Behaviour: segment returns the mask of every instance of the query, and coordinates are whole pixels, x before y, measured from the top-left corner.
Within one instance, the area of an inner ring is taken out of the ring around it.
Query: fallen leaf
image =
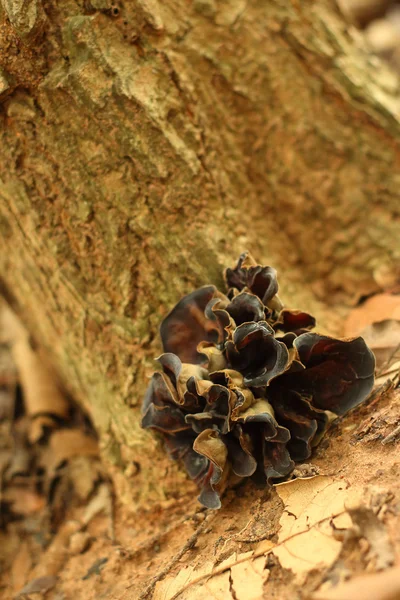
[[[51,589],[55,586],[57,582],[57,578],[54,576],[43,576],[32,580],[27,584],[19,591],[15,597],[18,598],[22,596],[31,594],[36,593],[45,593]]]
[[[108,516],[112,516],[112,499],[111,492],[109,486],[105,483],[101,484],[95,496],[89,503],[85,509],[84,514],[82,518],[82,523],[85,527],[98,513],[103,512]]]
[[[239,600],[257,600],[262,598],[264,584],[268,581],[269,571],[265,568],[266,556],[275,545],[268,540],[264,540],[257,546],[256,550],[240,554],[234,553],[216,566],[212,561],[207,562],[201,567],[195,570],[193,566],[188,566],[181,570],[176,576],[172,576],[158,582],[155,588],[153,600],[195,599],[202,600],[206,597]],[[230,587],[226,589],[226,582],[230,582]],[[209,591],[205,596],[205,588]]]
[[[41,579],[46,576],[50,575],[54,577],[60,572],[69,554],[68,549],[70,537],[80,529],[80,522],[71,520],[63,523],[63,524],[53,538],[50,544],[41,555],[40,560],[34,569],[33,573],[36,577]]]
[[[378,372],[383,365],[385,365],[385,369],[390,367],[391,358],[400,344],[400,295],[386,293],[376,295],[368,299],[360,306],[354,309],[350,314],[345,324],[344,333],[346,337],[362,336],[374,353],[376,358],[376,364]]]
[[[50,437],[49,442],[43,453],[41,461],[42,465],[50,473],[54,473],[59,465],[64,462],[70,460],[75,457],[90,456],[98,456],[98,445],[96,440],[91,436],[87,435],[79,429],[60,429],[53,432]]]
[[[384,321],[390,319],[400,321],[400,295],[396,295],[385,293],[375,295],[368,299],[360,306],[352,310],[347,319],[344,329],[344,335],[347,337],[359,336],[365,328],[373,323]]]
[[[13,589],[15,593],[24,586],[29,573],[32,567],[32,557],[29,548],[28,544],[25,540],[20,546],[11,567],[11,577]]]
[[[284,503],[285,508],[280,520],[280,529],[277,546],[272,551],[278,558],[282,567],[291,570],[295,575],[297,582],[301,584],[311,570],[318,568],[327,568],[335,562],[341,550],[342,543],[333,537],[332,519],[336,527],[343,529],[351,527],[352,523],[350,517],[346,513],[346,505],[359,505],[360,493],[351,489],[346,489],[346,484],[341,481],[336,481],[330,477],[322,476],[311,479],[295,480],[275,486],[277,492]]]
[[[383,570],[393,565],[395,556],[385,527],[378,517],[372,510],[362,506],[348,510],[353,522],[357,527],[361,536],[368,540],[370,549],[368,558],[374,561],[374,565],[377,570]]]
[[[91,535],[86,531],[78,531],[72,535],[69,541],[69,551],[72,555],[76,555],[84,553],[88,548],[92,540]]]
[[[0,386],[0,421],[4,419],[11,419],[13,415],[14,407],[14,395],[9,387],[4,387]]]
[[[103,557],[96,560],[88,570],[86,574],[82,578],[82,580],[86,580],[90,578],[93,575],[99,575],[105,566],[109,559],[107,557]]]
[[[400,321],[392,319],[373,323],[361,331],[361,335],[365,340],[375,355],[378,373],[384,365],[386,370],[389,370],[393,365],[393,359],[398,361],[398,352],[395,350],[400,350]]]
[[[211,575],[214,564],[212,561],[207,561],[200,569],[196,570],[192,566],[188,566],[180,570],[180,571],[176,576],[167,578],[158,582],[155,587],[153,598],[153,600],[172,600],[172,598],[178,597],[181,591],[185,590],[193,580],[198,580]],[[193,587],[190,592],[193,593]]]
[[[28,415],[32,417],[40,413],[45,413],[57,415],[58,417],[67,419],[70,411],[70,405],[68,400],[58,386],[56,377],[50,370],[43,359],[32,348],[29,341],[29,337],[26,335],[14,343],[12,347],[12,354],[17,367],[20,383],[23,389],[24,399],[24,404]]]
[[[199,586],[195,592],[190,591],[188,595],[188,599],[193,597],[199,600],[206,597],[217,600],[227,600],[231,599],[234,600],[234,597],[231,593],[229,572],[225,572],[207,580],[204,585],[203,589]],[[239,596],[236,600],[242,600]]]
[[[7,488],[2,495],[2,500],[10,504],[13,514],[26,516],[31,515],[40,511],[46,506],[45,498],[37,493],[34,489],[28,489],[30,488],[15,485]]]
[[[363,575],[327,591],[314,593],[309,600],[398,600],[400,597],[400,568],[396,567],[383,572],[370,575]]]
[[[32,453],[26,441],[25,431],[21,428],[14,428],[13,435],[13,450],[10,462],[5,474],[5,480],[9,481],[18,475],[25,476],[29,474],[32,461]]]
[[[30,422],[28,435],[28,439],[31,444],[35,443],[42,439],[45,433],[46,429],[51,430],[56,428],[58,424],[55,419],[48,415],[38,415]]]
[[[70,481],[74,489],[76,495],[80,500],[85,501],[88,499],[98,481],[104,477],[104,472],[101,464],[97,456],[78,456],[72,459],[71,459],[66,471],[66,474]]]
[[[232,588],[234,593],[234,597],[238,600],[258,600],[262,598],[264,585],[267,581],[269,576],[269,570],[265,570],[266,556],[261,556],[250,561],[242,562],[231,567],[231,574]]]

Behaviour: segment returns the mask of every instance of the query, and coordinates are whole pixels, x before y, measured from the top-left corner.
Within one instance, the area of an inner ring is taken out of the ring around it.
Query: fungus
[[[284,308],[278,296],[277,272],[271,267],[258,265],[249,253],[243,253],[234,269],[225,270],[227,289],[225,295],[212,285],[204,286],[182,298],[162,322],[160,329],[164,352],[158,359],[163,372],[153,373],[143,404],[142,427],[156,430],[163,436],[167,451],[172,458],[181,460],[188,474],[197,484],[200,490],[199,501],[206,507],[216,509],[221,506],[220,495],[230,473],[234,473],[238,478],[251,477],[263,478],[267,483],[287,477],[293,470],[296,462],[307,460],[327,429],[330,412],[341,416],[362,402],[373,388],[375,360],[373,354],[362,338],[338,339],[314,333],[315,319],[306,312]]]

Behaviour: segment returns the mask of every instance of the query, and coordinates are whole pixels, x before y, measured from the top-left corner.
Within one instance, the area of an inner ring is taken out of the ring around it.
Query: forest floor
[[[393,381],[382,376],[369,400],[345,417],[334,422],[308,464],[298,466],[293,479],[268,489],[247,482],[225,492],[221,511],[206,510],[197,503],[195,488],[186,487],[183,496],[136,512],[114,497],[111,483],[103,470],[97,454],[95,437],[88,424],[78,415],[73,416],[73,424],[66,430],[57,430],[45,409],[28,420],[21,402],[18,378],[8,356],[1,355],[0,428],[0,597],[6,599],[18,598],[75,599],[144,600],[201,599],[256,600],[267,598],[381,600],[400,597],[400,508],[400,392],[397,374]],[[346,589],[347,581],[359,576],[355,590]]]

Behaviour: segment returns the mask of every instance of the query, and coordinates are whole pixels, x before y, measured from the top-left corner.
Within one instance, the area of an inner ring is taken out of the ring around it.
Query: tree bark
[[[234,264],[239,253],[247,248],[261,261],[278,267],[283,298],[315,313],[325,331],[338,332],[345,311],[361,297],[379,289],[382,273],[393,270],[399,257],[399,85],[396,76],[366,52],[355,32],[347,29],[333,1],[309,2],[264,0],[136,0],[119,4],[108,0],[54,2],[3,0],[0,32],[1,144],[0,185],[1,289],[43,347],[62,378],[90,414],[98,430],[105,459],[112,464],[121,495],[138,504],[179,494],[180,487],[190,485],[183,474],[165,458],[158,440],[140,429],[140,404],[155,357],[161,351],[157,331],[161,318],[183,294],[205,283],[221,284],[222,267]]]

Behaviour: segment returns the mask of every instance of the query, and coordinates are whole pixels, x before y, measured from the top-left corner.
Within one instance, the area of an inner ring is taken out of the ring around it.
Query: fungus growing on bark
[[[211,285],[202,287],[181,299],[163,321],[160,329],[164,352],[158,359],[162,370],[153,374],[143,404],[142,426],[161,432],[168,452],[173,459],[181,459],[188,474],[200,488],[199,500],[205,507],[220,508],[220,492],[230,472],[241,478],[261,475],[267,483],[288,476],[293,470],[296,462],[307,460],[325,432],[329,421],[327,411],[341,416],[363,401],[371,391],[374,379],[375,357],[362,338],[337,339],[311,332],[316,321],[309,313],[284,308],[278,296],[277,274],[275,269],[257,264],[248,252],[240,256],[236,267],[225,271],[227,290],[225,295]]]

